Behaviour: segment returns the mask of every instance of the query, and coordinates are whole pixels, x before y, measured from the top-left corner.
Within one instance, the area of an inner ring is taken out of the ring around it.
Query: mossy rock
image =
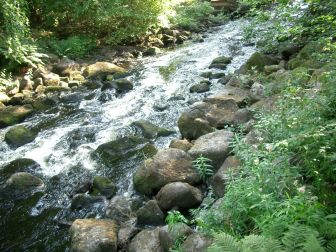
[[[19,191],[27,191],[31,190],[35,188],[42,187],[44,184],[42,180],[41,179],[26,172],[19,172],[14,174],[7,180],[5,184],[5,188],[12,190]]]
[[[231,63],[232,59],[232,57],[221,56],[216,58],[211,62],[211,63],[209,67],[209,68],[213,68],[225,70],[230,63]]]
[[[244,74],[253,69],[255,69],[260,72],[262,72],[263,71],[265,66],[270,65],[276,65],[278,62],[274,57],[260,53],[261,52],[254,52],[256,53],[252,54],[245,64],[243,64],[241,68],[236,71],[236,73],[243,74]]]
[[[134,136],[128,136],[101,145],[92,153],[93,157],[97,157],[101,159],[105,165],[110,166],[116,164],[121,161],[124,161],[136,155],[143,155],[151,157],[157,152],[156,148],[151,144],[149,143],[147,139],[141,138]]]
[[[86,78],[92,78],[96,77],[100,75],[105,75],[105,76],[109,74],[123,73],[127,71],[125,69],[114,64],[109,62],[97,62],[94,64],[90,65],[85,68],[83,73]]]
[[[4,109],[0,111],[0,128],[3,128],[9,126],[14,125],[21,122],[26,118],[34,112],[33,107],[30,105],[25,105],[23,106],[9,106]]]
[[[96,176],[93,180],[93,190],[91,194],[94,195],[102,195],[108,198],[109,199],[113,197],[116,193],[117,192],[117,188],[115,184],[109,179],[105,177],[100,176]]]
[[[190,87],[189,91],[192,93],[201,93],[208,92],[210,89],[210,84],[212,84],[208,81],[201,81],[201,82]]]
[[[17,148],[30,142],[34,141],[35,138],[37,134],[31,130],[23,126],[17,126],[13,128],[12,128],[7,132],[5,136],[5,140],[7,144],[14,148]]]
[[[12,161],[6,165],[1,168],[0,169],[0,183],[4,182],[3,181],[3,180],[7,180],[12,174],[19,172],[35,172],[40,169],[40,165],[38,163],[31,159],[25,158],[21,158]]]
[[[175,133],[175,131],[173,130],[171,130],[157,126],[148,121],[144,120],[138,120],[140,121],[133,122],[132,125],[133,125],[141,130],[143,137],[151,139],[154,138],[159,137],[163,137],[168,136]]]

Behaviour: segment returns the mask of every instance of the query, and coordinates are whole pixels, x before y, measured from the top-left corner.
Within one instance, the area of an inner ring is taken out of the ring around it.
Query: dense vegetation
[[[336,163],[335,120],[336,79],[335,64],[336,5],[334,1],[322,0],[312,0],[296,4],[291,1],[279,1],[272,11],[265,11],[265,5],[268,1],[245,1],[253,7],[249,15],[253,16],[254,22],[245,32],[247,40],[257,41],[260,49],[269,53],[275,53],[288,44],[304,47],[296,58],[289,61],[290,71],[269,76],[254,72],[250,73],[250,77],[264,84],[271,100],[276,100],[276,109],[259,111],[257,129],[262,142],[258,147],[247,145],[239,132],[234,143],[234,152],[242,162],[239,174],[232,174],[224,197],[216,207],[205,206],[192,212],[198,229],[213,236],[215,241],[208,251],[336,251],[335,188],[336,177],[335,172]],[[209,203],[215,200],[209,195]]]

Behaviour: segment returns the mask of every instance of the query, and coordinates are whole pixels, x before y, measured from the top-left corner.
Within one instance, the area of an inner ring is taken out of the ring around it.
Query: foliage
[[[200,177],[203,181],[206,181],[207,178],[213,175],[212,165],[209,163],[213,162],[209,159],[200,155],[197,159],[193,161],[193,165],[194,167],[197,171]]]
[[[171,210],[173,211],[169,211],[165,220],[167,224],[169,229],[171,230],[173,228],[174,224],[179,223],[183,223],[188,224],[188,221],[179,211],[175,210]]]
[[[52,52],[60,56],[67,56],[71,58],[79,58],[83,57],[95,49],[96,45],[94,39],[84,36],[71,36],[66,39],[60,39],[62,40],[54,39],[47,39],[45,42],[47,48]]]

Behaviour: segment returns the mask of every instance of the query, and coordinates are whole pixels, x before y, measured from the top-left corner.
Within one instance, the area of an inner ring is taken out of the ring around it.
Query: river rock
[[[189,91],[192,93],[201,93],[209,91],[210,89],[211,82],[207,81],[202,81],[198,84],[196,84],[190,87]]]
[[[29,76],[24,76],[23,79],[21,79],[19,87],[19,91],[22,92],[24,90],[33,90],[33,83],[30,79]]]
[[[1,101],[0,103],[0,111],[6,108],[6,104],[5,106]]]
[[[182,150],[186,152],[194,145],[187,140],[185,139],[181,140],[179,139],[175,139],[173,140],[172,140],[169,146],[169,148],[174,148]]]
[[[7,104],[10,100],[10,99],[7,95],[6,93],[2,92],[0,92],[0,102],[4,104]]]
[[[117,188],[115,184],[112,181],[105,177],[99,176],[95,176],[93,180],[92,187],[93,192],[91,193],[94,195],[102,195],[106,197],[108,199],[112,198],[116,193],[117,192]]]
[[[53,97],[45,96],[41,96],[37,98],[36,98],[32,104],[35,110],[36,109],[38,111],[43,111],[51,108],[58,104],[58,98],[54,96]]]
[[[214,176],[211,178],[210,183],[213,189],[213,192],[216,197],[220,198],[224,196],[226,185],[230,175],[234,175],[232,174],[236,172],[238,166],[239,167],[241,163],[240,162],[235,156],[229,156],[224,162],[223,164]]]
[[[167,34],[163,34],[162,39],[163,42],[165,47],[167,47],[174,46],[176,42],[176,38],[173,36]]]
[[[158,205],[157,201],[155,200],[151,200],[147,202],[146,202],[144,206],[143,206],[136,212],[137,218],[137,223],[140,225],[160,225],[164,224],[164,219],[165,215],[164,214]]]
[[[144,52],[144,56],[153,56],[158,54],[162,51],[157,47],[154,46],[149,48]]]
[[[115,74],[116,73],[125,72],[127,71],[123,68],[116,65],[112,63],[106,62],[97,62],[93,64],[88,66],[84,69],[83,73],[86,78],[91,78],[96,77],[99,75]]]
[[[198,233],[194,233],[189,236],[188,237],[181,246],[182,251],[185,252],[206,252],[208,248],[212,243],[212,239],[203,235]]]
[[[203,199],[202,192],[198,189],[192,186],[187,183],[179,182],[173,182],[162,187],[156,196],[159,205],[162,210],[169,210],[173,208],[189,209],[196,207],[200,205]]]
[[[260,100],[265,97],[265,89],[263,85],[257,82],[253,84],[250,91],[250,98],[252,102],[256,102]]]
[[[0,128],[2,128],[22,122],[26,117],[27,117],[33,113],[33,107],[30,105],[26,105],[22,106],[9,106],[4,109],[0,112]]]
[[[230,80],[232,77],[232,75],[228,75],[226,76],[222,77],[218,80],[218,84],[219,83],[223,85],[226,85]]]
[[[183,223],[175,223],[170,229],[167,225],[161,228],[160,227],[159,236],[160,242],[165,252],[169,252],[169,251],[173,246],[175,243],[175,241],[182,237],[187,237],[193,233],[193,230],[187,225]]]
[[[29,173],[25,172],[17,172],[12,175],[5,183],[4,187],[8,190],[12,190],[19,193],[20,192],[24,192],[31,191],[38,188],[42,188],[44,185],[43,181],[39,178]]]
[[[225,130],[220,130],[215,132],[207,134],[198,138],[195,142],[193,146],[188,153],[195,159],[202,155],[202,156],[210,159],[215,170],[218,170],[225,160],[229,155],[231,151],[231,147],[230,145],[233,139],[234,134],[232,132]]]
[[[105,252],[117,252],[117,236],[118,232],[116,223],[112,220],[108,220],[102,219],[101,220],[95,219],[78,219],[73,222],[70,229],[71,243],[71,251],[76,252],[98,252],[96,251]]]
[[[105,82],[102,88],[102,92],[104,90],[113,88],[119,91],[129,91],[133,89],[133,85],[132,82],[126,79],[119,79],[117,80]]]
[[[105,202],[105,198],[101,196],[93,196],[85,194],[76,194],[73,198],[71,204],[71,209],[73,210],[77,210],[91,207],[95,204],[102,204]]]
[[[58,63],[53,65],[53,72],[54,72],[62,76],[68,76],[68,73],[77,69],[79,69],[80,66],[74,61],[66,57],[63,57]]]
[[[139,154],[143,155],[143,153],[147,156],[153,156],[156,152],[155,147],[151,144],[149,144],[147,140],[143,138],[139,138],[134,136],[128,136],[101,145],[92,153],[93,157],[97,157],[103,161],[106,165],[110,166],[122,160],[124,160]]]
[[[112,219],[119,223],[127,221],[136,216],[132,209],[132,203],[129,198],[122,196],[114,196],[110,201],[107,207],[105,215],[107,218]]]
[[[136,226],[136,218],[133,218],[128,221],[121,223],[120,222],[120,227],[118,233],[118,247],[123,251],[127,251],[127,248],[131,239],[138,233],[142,230]]]
[[[159,232],[160,228],[157,228],[153,230],[144,230],[137,234],[132,240],[129,247],[128,252],[164,252],[164,250],[160,243],[159,236]]]
[[[213,60],[210,65],[209,68],[215,68],[225,70],[230,63],[231,63],[232,59],[232,57],[220,56],[222,57],[218,57]]]
[[[43,73],[42,76],[44,85],[47,86],[58,86],[60,81],[60,79],[59,75],[58,75],[54,73]]]
[[[45,92],[47,93],[54,92],[66,92],[71,91],[71,87],[70,89],[67,85],[65,86],[48,86],[45,88]]]
[[[154,138],[163,136],[168,136],[175,133],[175,131],[166,129],[155,125],[148,121],[144,120],[141,120],[131,123],[135,126],[141,130],[143,137],[151,139]]]
[[[241,88],[247,89],[251,87],[254,82],[253,81],[249,75],[241,74],[236,74],[235,76],[234,74],[228,82],[227,85],[229,86]]]
[[[196,184],[200,182],[200,178],[197,173],[192,164],[192,160],[190,156],[185,152],[181,150],[171,148],[160,151],[151,159],[146,160],[144,165],[143,165],[134,173],[133,178],[135,189],[144,194],[151,195],[155,193],[163,186],[169,183],[179,181],[186,182],[192,184]]]
[[[7,131],[6,135],[5,136],[5,140],[7,144],[14,148],[17,148],[30,142],[34,141],[35,138],[37,134],[31,130],[23,126],[16,126]]]
[[[262,72],[263,71],[265,66],[270,65],[274,65],[278,63],[278,62],[274,57],[260,53],[261,52],[255,52],[255,53],[251,55],[251,56],[247,61],[247,62],[240,67],[235,73],[241,74],[245,74],[249,71],[253,69],[255,69],[260,72]]]
[[[0,168],[0,184],[4,181],[2,180],[6,180],[13,174],[19,172],[27,172],[31,173],[32,172],[36,172],[40,170],[40,166],[38,163],[31,159],[24,158],[21,158],[14,160],[7,164],[3,167]]]

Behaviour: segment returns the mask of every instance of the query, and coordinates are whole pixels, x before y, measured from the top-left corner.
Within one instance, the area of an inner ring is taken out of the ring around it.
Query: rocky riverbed
[[[5,106],[0,111],[0,152],[0,166],[1,198],[4,203],[0,208],[2,220],[1,250],[6,251],[18,250],[77,251],[168,251],[181,234],[187,238],[182,245],[183,251],[204,251],[211,243],[211,239],[197,232],[185,224],[180,224],[172,230],[165,226],[164,220],[168,211],[173,209],[185,212],[201,205],[210,184],[216,197],[223,196],[225,189],[225,179],[229,170],[236,170],[240,161],[235,158],[230,145],[233,139],[235,129],[242,128],[246,135],[246,141],[251,144],[257,144],[261,137],[253,128],[255,109],[271,105],[272,101],[264,98],[265,94],[264,86],[247,74],[254,69],[280,75],[286,65],[285,58],[271,56],[256,52],[254,46],[244,44],[241,34],[248,21],[238,20],[213,29],[204,35],[204,42],[189,42],[179,48],[160,53],[155,48],[145,52],[145,55],[159,54],[134,61],[131,69],[117,62],[99,61],[84,65],[65,59],[53,63],[51,69],[39,69],[21,80],[16,90],[11,93],[2,93],[0,97]],[[212,159],[214,176],[205,184],[191,162],[200,156]],[[286,51],[290,56],[297,51],[292,48]]]

